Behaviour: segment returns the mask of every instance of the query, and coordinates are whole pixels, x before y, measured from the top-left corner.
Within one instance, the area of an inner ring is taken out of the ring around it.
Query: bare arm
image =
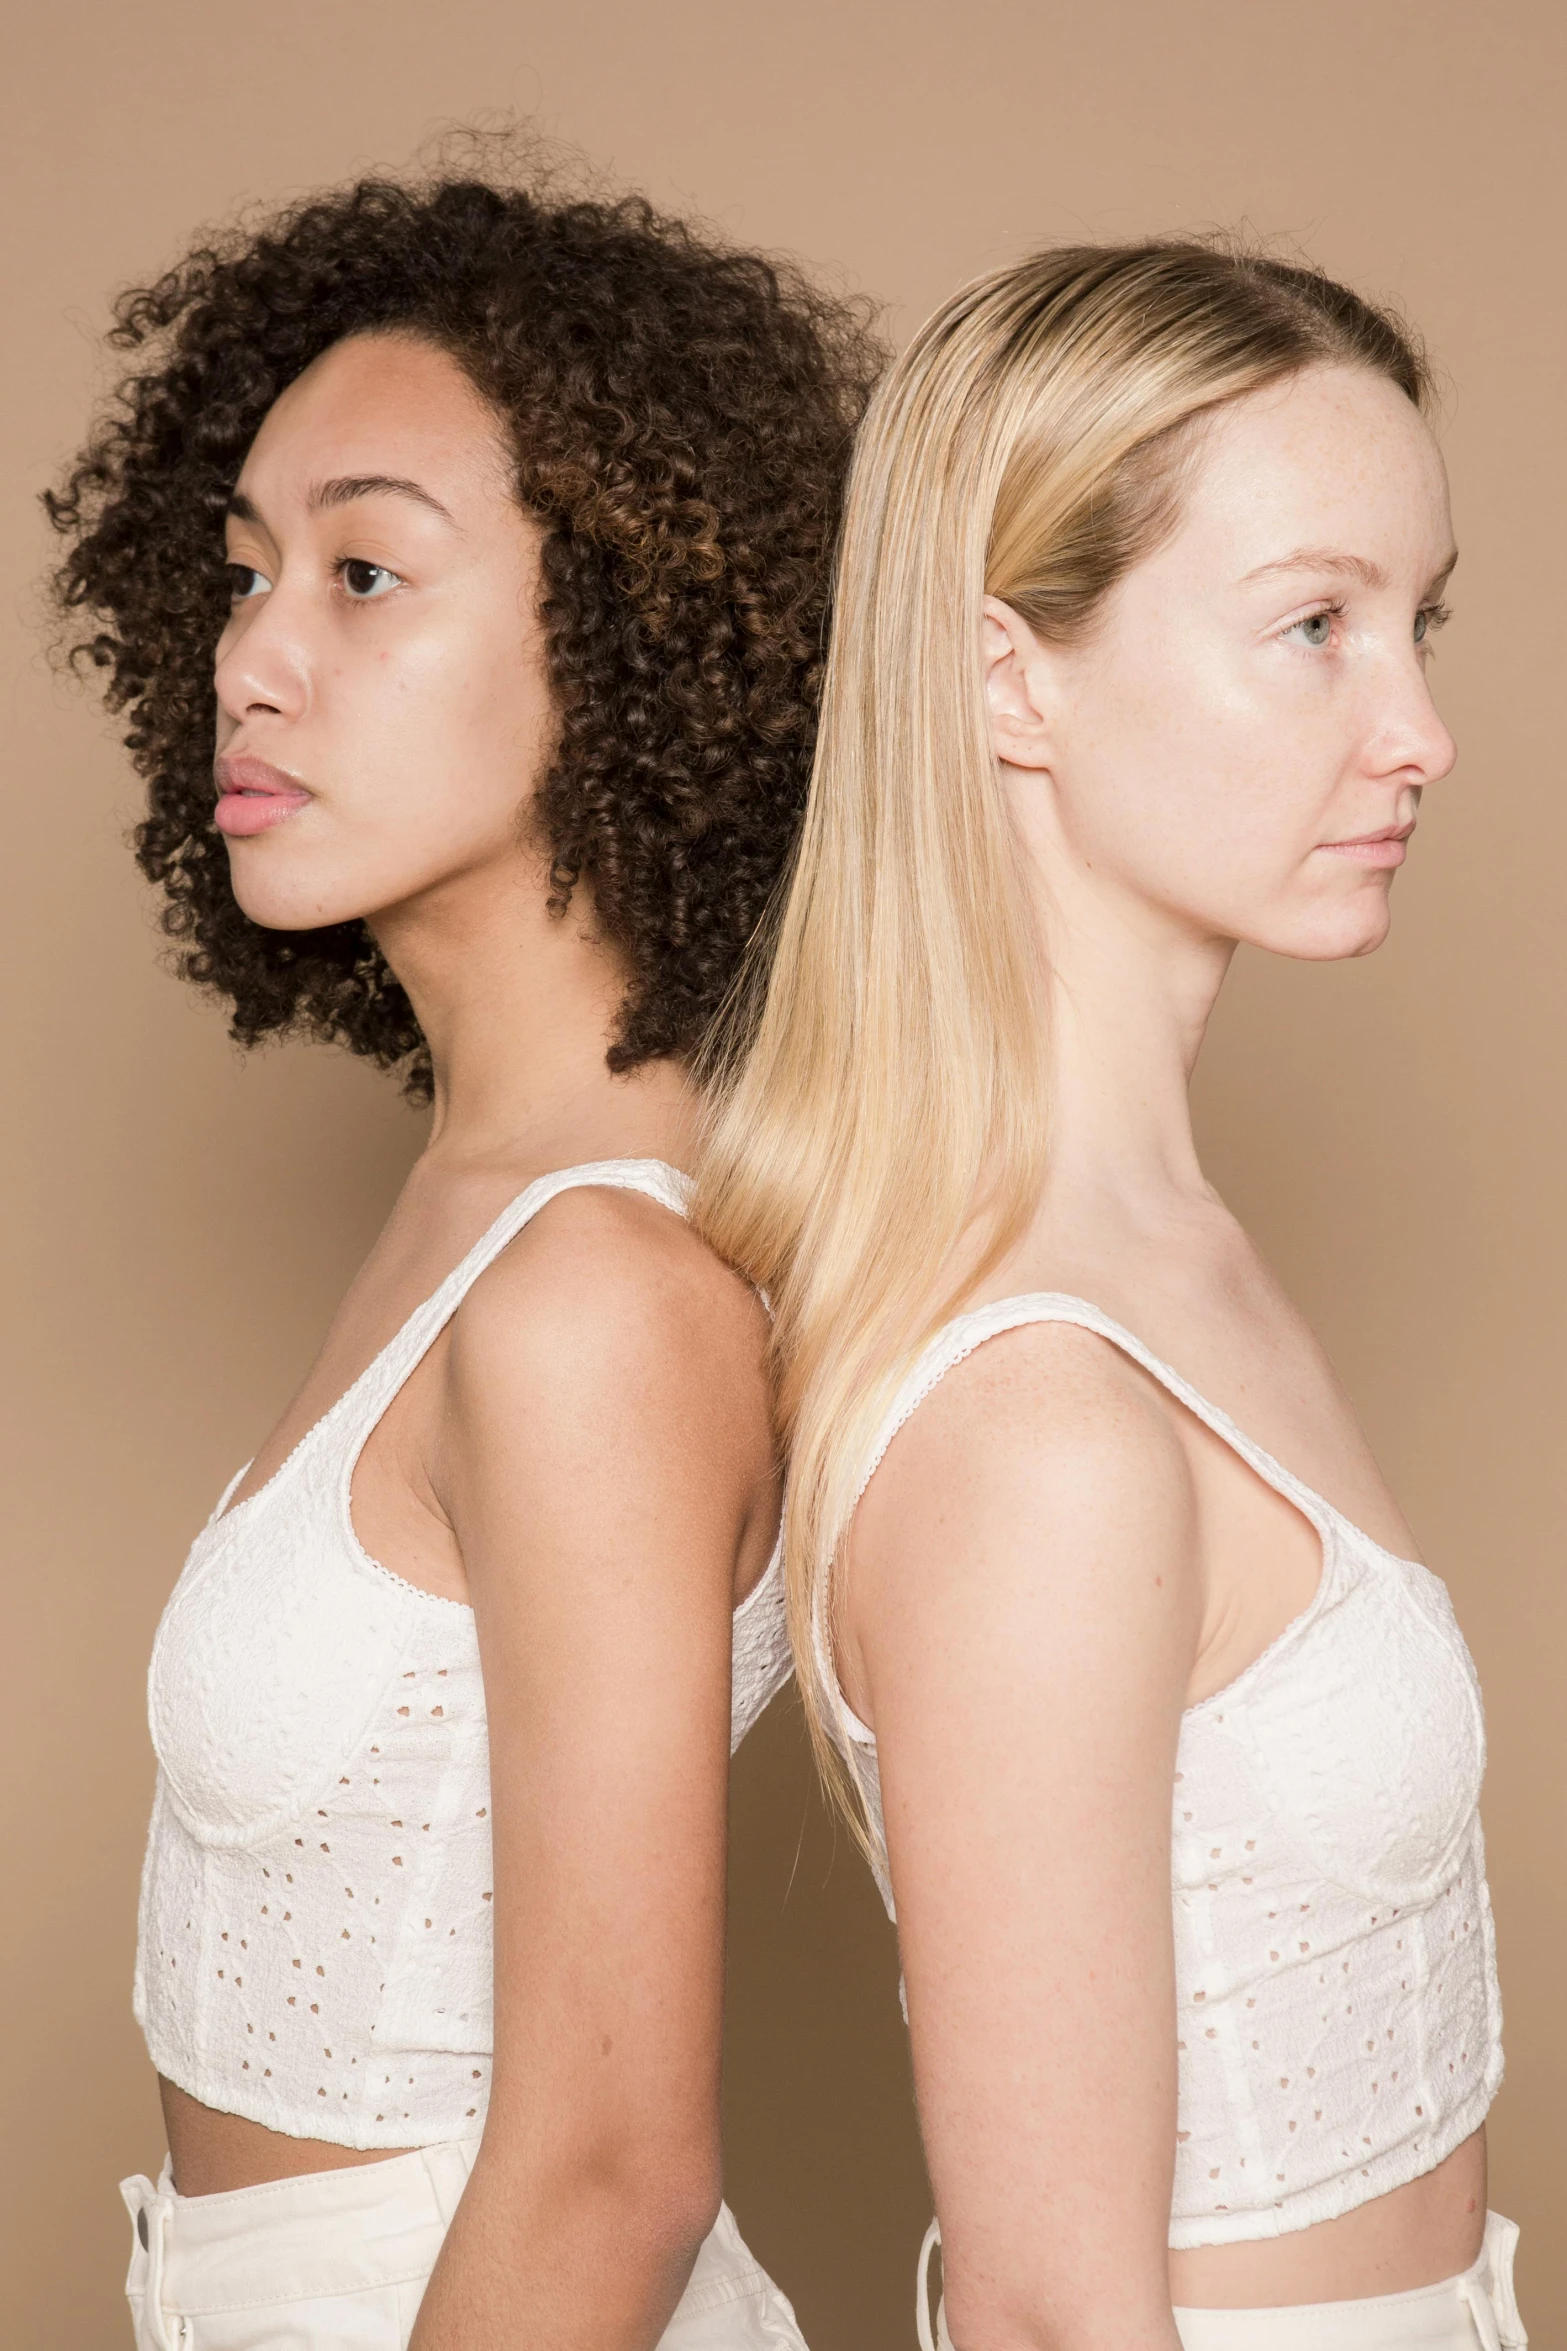
[[[1200,1620],[1194,1497],[1186,1457],[1166,1412],[1104,1343],[1069,1327],[1033,1326],[990,1342],[943,1382],[897,1439],[860,1508],[848,1582],[849,1655],[877,1733],[921,2117],[942,2233],[948,2326],[960,2351],[1178,2351],[1165,2262],[1177,2114],[1170,1855],[1174,1754]]]
[[[420,2310],[414,2351],[488,2351],[542,2343],[561,2351],[643,2351],[665,2330],[720,2201],[718,2103],[732,1599],[737,1555],[769,1480],[760,1316],[754,1300],[666,1211],[619,1195],[577,1194],[553,1204],[465,1303],[453,1340],[438,1487],[461,1546],[476,1612],[489,1716],[495,1856],[495,2049],[492,2098],[480,2154]]]

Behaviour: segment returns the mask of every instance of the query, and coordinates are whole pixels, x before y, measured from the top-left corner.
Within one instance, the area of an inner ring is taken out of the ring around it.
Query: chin
[[[1251,935],[1249,943],[1296,960],[1324,962],[1355,959],[1372,954],[1386,942],[1391,926],[1391,909],[1386,889],[1377,889],[1332,906],[1319,905],[1301,913],[1293,920],[1261,926]]]
[[[1299,960],[1320,961],[1350,960],[1372,955],[1383,945],[1391,928],[1390,911],[1385,907],[1354,922],[1320,926],[1287,944],[1282,944],[1278,950]]]
[[[363,894],[326,881],[309,870],[310,861],[256,856],[250,843],[230,845],[230,877],[234,898],[244,916],[263,929],[286,932],[300,932],[325,928],[362,918],[366,910]]]

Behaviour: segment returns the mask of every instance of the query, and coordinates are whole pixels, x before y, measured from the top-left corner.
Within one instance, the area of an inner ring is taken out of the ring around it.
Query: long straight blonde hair
[[[787,893],[706,1060],[711,1108],[696,1213],[713,1245],[771,1297],[782,1437],[790,1457],[786,1549],[790,1618],[805,1705],[822,1768],[856,1818],[854,1773],[829,1736],[833,1573],[878,1425],[918,1349],[995,1265],[1029,1220],[1043,1180],[1050,1113],[1044,952],[992,750],[981,674],[982,599],[1001,597],[1047,640],[1080,634],[1115,581],[1174,524],[1190,425],[1211,409],[1320,362],[1369,366],[1424,406],[1430,382],[1421,353],[1393,319],[1314,271],[1204,242],[1052,249],[978,280],[941,306],[883,382],[863,426],[850,478],[818,745],[801,840]]]

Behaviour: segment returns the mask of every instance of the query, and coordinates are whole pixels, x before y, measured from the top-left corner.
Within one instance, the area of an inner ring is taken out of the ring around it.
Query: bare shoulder
[[[845,1581],[841,1665],[850,1702],[880,1734],[891,1725],[922,1738],[909,1710],[982,1698],[985,1719],[1049,1721],[1063,1734],[1079,1695],[1090,1687],[1106,1709],[1112,1688],[1130,1694],[1118,1719],[1170,1725],[1179,1711],[1200,1632],[1202,1599],[1199,1507],[1189,1455],[1159,1388],[1109,1342],[1076,1325],[1034,1323],[989,1339],[948,1371],[896,1435],[855,1516]]]
[[[605,1403],[645,1392],[650,1379],[666,1383],[685,1397],[729,1394],[753,1408],[765,1395],[766,1314],[752,1289],[710,1250],[682,1217],[643,1193],[610,1186],[579,1186],[559,1194],[540,1211],[475,1283],[453,1319],[452,1369],[460,1386],[543,1382],[556,1394],[592,1388]]]
[[[1168,1400],[1156,1382],[1109,1341],[1078,1324],[1044,1321],[1025,1324],[984,1341],[941,1378],[895,1435],[861,1505],[860,1524],[871,1543],[962,1510],[972,1523],[1014,1518],[1021,1511],[1039,1529],[1068,1515],[1078,1524],[1136,1519],[1184,1527],[1195,1504],[1190,1456]]]

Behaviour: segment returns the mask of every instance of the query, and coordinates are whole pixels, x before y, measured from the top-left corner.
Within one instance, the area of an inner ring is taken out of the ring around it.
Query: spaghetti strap
[[[1128,1330],[1090,1302],[1066,1293],[1028,1293],[993,1302],[958,1317],[941,1329],[921,1353],[892,1401],[856,1490],[857,1504],[898,1431],[946,1374],[989,1339],[1034,1323],[1067,1323],[1093,1331],[1137,1363],[1251,1467],[1264,1482],[1293,1503],[1321,1534],[1335,1515],[1331,1506],[1245,1433],[1236,1423]]]
[[[266,1483],[238,1504],[229,1500],[248,1472],[249,1463],[227,1485],[208,1525],[229,1524],[293,1472],[316,1460],[328,1446],[343,1465],[344,1495],[359,1456],[379,1420],[477,1280],[515,1237],[551,1200],[571,1189],[594,1187],[640,1191],[683,1219],[688,1213],[692,1179],[664,1162],[648,1158],[584,1163],[549,1173],[535,1180],[509,1203],[430,1296],[417,1306],[389,1341],[305,1433]]]
[[[921,1352],[897,1390],[883,1420],[839,1532],[839,1540],[896,1435],[945,1376],[986,1341],[1032,1323],[1065,1323],[1094,1332],[1142,1367],[1273,1489],[1297,1508],[1317,1534],[1322,1548],[1322,1571],[1311,1603],[1290,1629],[1292,1634],[1329,1602],[1335,1588],[1341,1514],[1238,1427],[1236,1423],[1122,1325],[1088,1301],[1069,1293],[1023,1293],[973,1309],[943,1326]],[[813,1611],[812,1643],[817,1684],[846,1741],[845,1751],[874,1747],[874,1735],[848,1704],[837,1674],[824,1597],[819,1591]]]
[[[667,1163],[651,1159],[622,1159],[582,1164],[551,1172],[535,1180],[506,1207],[441,1284],[412,1314],[331,1411],[362,1426],[361,1443],[479,1278],[515,1238],[552,1200],[569,1190],[594,1187],[638,1191],[681,1217],[687,1215],[692,1181]]]

